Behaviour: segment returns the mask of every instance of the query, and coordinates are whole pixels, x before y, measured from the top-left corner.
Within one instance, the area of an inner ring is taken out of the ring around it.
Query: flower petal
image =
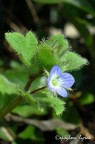
[[[56,89],[56,91],[59,95],[63,97],[67,97],[68,93],[67,92],[64,88],[60,87]]]
[[[63,74],[62,73],[62,72],[59,66],[57,65],[56,65],[51,69],[50,74],[47,80],[48,85],[50,82],[51,84],[50,80],[51,82],[51,79],[55,78]]]
[[[57,74],[55,75],[59,76],[63,73],[62,72],[59,66],[57,65],[56,65],[51,69],[50,73],[50,77],[52,77],[52,75]]]
[[[63,82],[63,83],[62,87],[67,88],[69,88],[74,84],[75,80],[73,76],[71,74],[67,73],[63,73],[60,77]]]
[[[55,91],[55,87],[50,83],[52,82],[48,82],[48,85],[47,85],[49,89],[53,92]]]

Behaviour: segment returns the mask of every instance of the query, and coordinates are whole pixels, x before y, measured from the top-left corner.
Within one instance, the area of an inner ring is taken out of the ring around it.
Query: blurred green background
[[[43,37],[47,38],[54,34],[59,33],[63,33],[67,39],[68,39],[73,50],[89,60],[89,64],[83,68],[77,71],[73,72],[74,78],[75,76],[76,81],[73,92],[71,92],[70,97],[66,99],[66,109],[61,116],[56,116],[54,112],[51,110],[44,112],[40,112],[36,109],[34,109],[28,106],[19,106],[15,108],[11,113],[16,114],[17,117],[12,120],[12,123],[10,120],[6,119],[0,122],[0,144],[45,144],[73,144],[74,142],[73,140],[67,141],[64,140],[62,141],[54,139],[56,135],[66,136],[70,135],[78,137],[80,134],[84,137],[90,137],[90,140],[86,140],[82,141],[78,140],[75,144],[87,144],[91,141],[92,143],[95,139],[95,0],[34,0],[0,0],[0,72],[4,71],[7,76],[14,78],[14,76],[16,81],[21,77],[22,85],[25,80],[25,71],[22,76],[21,65],[16,55],[10,51],[9,47],[4,38],[4,33],[10,31],[15,31],[20,32],[24,34],[29,30],[34,31],[39,39],[43,38]],[[30,119],[35,119],[35,122],[32,121],[32,125],[29,124],[16,121],[16,118],[20,119],[19,118],[24,117],[25,120]],[[14,74],[15,68],[21,70],[18,77],[16,77],[16,71]],[[49,121],[49,119],[53,119],[55,118],[60,121]],[[48,124],[44,123],[44,119]],[[66,121],[66,124],[62,123]]]

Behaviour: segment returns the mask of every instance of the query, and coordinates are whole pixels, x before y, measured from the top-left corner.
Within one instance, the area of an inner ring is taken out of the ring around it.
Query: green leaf
[[[65,102],[57,97],[53,96],[53,94],[47,89],[43,90],[43,91],[36,94],[34,94],[35,99],[39,106],[40,107],[44,108],[42,109],[46,108],[46,109],[51,107],[52,108],[53,108],[57,115],[60,115],[65,109]]]
[[[18,71],[24,72],[28,69],[26,65],[25,67],[25,65],[13,60],[10,61],[10,66],[11,70],[16,70],[14,71],[20,72]]]
[[[10,63],[11,69],[6,70],[3,74],[12,82],[16,84],[22,89],[24,88],[27,81],[31,72],[32,75],[32,71],[34,75],[35,74],[29,67],[29,70],[26,66],[25,68],[25,65],[22,65],[16,62],[13,61]],[[36,80],[32,82],[32,84],[30,88],[31,91],[36,89],[37,88],[42,87],[40,86],[45,86],[45,77],[43,76],[36,79]]]
[[[62,69],[64,69],[64,65],[68,71],[75,70],[76,70],[84,66],[85,65],[89,64],[88,63],[87,59],[86,59],[82,57],[78,54],[70,51],[71,52],[68,52],[65,54],[61,60],[64,64]]]
[[[17,144],[14,140],[11,144]]]
[[[33,139],[37,139],[37,137],[35,135],[35,128],[33,126],[30,126],[26,127],[26,129],[18,135],[20,138],[25,139],[30,139],[28,138]]]
[[[26,70],[25,72],[23,68],[23,71],[18,70],[20,71],[16,70],[18,69],[14,69],[12,70],[11,69],[7,70],[4,74],[8,79],[11,79],[9,80],[16,84],[21,88],[24,88],[26,82],[27,82],[28,77],[28,73]]]
[[[86,94],[80,97],[79,102],[78,100],[79,104],[84,105],[93,103],[95,99],[93,94],[89,93]]]
[[[29,105],[20,105],[22,106],[18,106],[14,109],[13,110],[12,112],[19,115],[23,117],[28,117],[32,115],[42,115],[46,114],[46,111],[42,111],[38,109],[36,108],[38,107],[34,107]]]
[[[70,135],[68,131],[64,129],[60,128],[57,128],[56,130],[57,134],[61,136],[68,137]]]
[[[28,65],[29,66],[31,65],[33,56],[34,56],[37,50],[37,46],[38,42],[34,34],[30,31],[24,36],[21,34],[17,32],[13,32],[5,33],[5,37],[7,41],[11,47],[17,54],[24,64]]]
[[[18,89],[17,85],[8,80],[6,77],[0,74],[0,93],[3,94],[10,94],[8,95],[13,94],[17,94],[18,90]]]
[[[58,116],[59,115],[65,110],[65,102],[57,97],[53,96],[53,95],[48,89],[44,89],[43,91],[32,94],[32,95],[28,93],[22,92],[22,94],[23,98],[27,101],[25,102],[29,102],[27,103],[33,106],[31,107],[34,107],[39,110],[43,112],[47,112],[45,111],[50,108],[54,109],[54,110]]]
[[[53,36],[48,40],[48,44],[52,47],[53,51],[59,55],[59,56],[63,54],[70,49],[70,48],[69,44],[67,40],[64,36],[63,34],[57,34]]]
[[[35,127],[31,126],[27,126],[24,130],[24,132],[23,130],[20,134],[19,132],[18,138],[19,137],[23,139],[31,139],[36,141],[40,141],[38,140],[42,141],[45,139],[41,138],[41,135],[38,135],[35,131]]]
[[[56,64],[58,64],[58,61],[57,57],[54,53],[52,49],[49,45],[44,42],[42,42],[39,46],[38,57],[38,61],[40,66],[47,69],[48,70],[49,70]]]

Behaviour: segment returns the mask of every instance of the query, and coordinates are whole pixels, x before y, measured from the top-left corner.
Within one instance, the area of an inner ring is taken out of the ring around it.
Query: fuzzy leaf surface
[[[69,51],[70,52],[68,52],[63,56],[61,60],[62,62],[63,64],[64,62],[63,68],[64,70],[64,65],[66,67],[67,71],[70,71],[79,69],[85,65],[89,64],[88,63],[87,59],[84,58],[79,55],[79,54]]]
[[[5,37],[7,41],[11,47],[17,54],[23,63],[29,66],[30,66],[32,61],[31,61],[36,52],[37,48],[38,41],[37,40],[34,34],[30,31],[25,35],[25,36],[20,33],[16,32],[13,32],[5,33]]]

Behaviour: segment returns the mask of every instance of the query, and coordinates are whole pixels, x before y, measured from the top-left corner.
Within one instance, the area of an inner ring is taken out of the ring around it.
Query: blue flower
[[[50,74],[47,80],[48,87],[53,93],[57,93],[61,96],[63,97],[67,97],[68,94],[66,90],[70,89],[72,85],[73,85],[75,81],[74,77],[70,74],[66,72],[63,73],[59,67],[59,66],[56,65],[51,69]]]

